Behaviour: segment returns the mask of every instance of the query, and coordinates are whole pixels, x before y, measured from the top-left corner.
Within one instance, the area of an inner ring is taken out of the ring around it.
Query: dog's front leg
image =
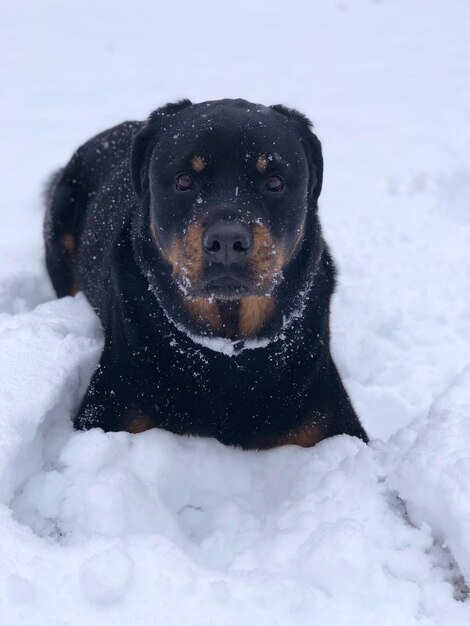
[[[116,358],[111,347],[107,344],[104,349],[99,363],[94,373],[77,415],[74,420],[74,425],[76,429],[86,430],[96,427],[109,431],[121,430],[121,422],[120,417],[126,409],[123,391],[124,384],[114,366]]]

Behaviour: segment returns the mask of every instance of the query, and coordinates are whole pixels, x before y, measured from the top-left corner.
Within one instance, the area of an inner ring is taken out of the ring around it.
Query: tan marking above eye
[[[264,173],[267,167],[268,163],[268,158],[266,154],[261,154],[258,158],[256,162],[256,169],[257,169],[259,173]]]
[[[253,240],[253,250],[249,260],[252,269],[259,278],[260,283],[267,286],[281,273],[285,260],[285,253],[280,243],[274,240],[268,227],[262,224],[255,224],[252,234]]]
[[[201,156],[195,155],[191,160],[191,164],[192,168],[195,172],[199,173],[203,171],[205,167],[205,162],[203,158]]]

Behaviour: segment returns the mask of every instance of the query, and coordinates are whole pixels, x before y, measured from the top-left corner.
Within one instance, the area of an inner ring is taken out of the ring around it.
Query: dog
[[[335,266],[321,232],[317,204],[322,185],[323,165],[321,146],[309,120],[298,111],[281,105],[263,106],[240,99],[225,99],[194,104],[187,100],[168,104],[153,112],[146,122],[125,122],[96,136],[79,148],[65,167],[53,177],[48,189],[44,231],[47,269],[58,297],[83,292],[99,317],[104,333],[104,349],[73,425],[77,428],[138,433],[156,427],[182,434],[216,438],[224,444],[249,449],[266,449],[289,444],[311,447],[325,438],[344,433],[368,441],[330,355],[329,306],[335,285]]]

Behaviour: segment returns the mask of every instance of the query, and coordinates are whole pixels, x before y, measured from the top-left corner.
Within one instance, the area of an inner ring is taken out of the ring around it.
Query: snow
[[[468,479],[470,468],[470,452],[468,443],[470,439],[470,366],[467,366],[431,409],[427,422],[402,461],[398,471],[390,478],[405,499],[409,501],[408,512],[413,523],[421,525],[426,522],[432,527],[436,536],[455,556],[466,579],[470,581],[470,536],[468,532],[468,521],[470,517],[470,489]]]
[[[282,9],[266,0],[210,3],[95,2],[65,3],[27,1],[3,7],[1,27],[3,85],[0,214],[0,624],[9,626],[159,624],[171,626],[329,624],[349,626],[469,626],[470,608],[465,581],[470,581],[470,271],[470,85],[470,8],[467,1],[343,0],[297,1]],[[341,271],[332,314],[333,352],[352,399],[373,441],[369,446],[346,436],[326,440],[311,450],[289,447],[263,452],[243,452],[209,440],[179,437],[157,430],[138,434],[73,431],[71,420],[103,347],[100,326],[83,295],[55,301],[43,264],[41,191],[46,178],[90,135],[125,119],[143,119],[155,106],[186,96],[196,101],[224,97],[245,97],[256,102],[295,106],[312,117],[324,147],[326,170],[320,205],[324,230]]]

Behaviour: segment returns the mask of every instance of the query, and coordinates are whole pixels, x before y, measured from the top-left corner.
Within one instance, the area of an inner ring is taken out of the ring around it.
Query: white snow
[[[467,1],[300,0],[281,7],[266,0],[210,3],[96,2],[63,3],[26,1],[3,6],[0,32],[3,85],[0,212],[0,624],[9,626],[120,625],[209,625],[469,626],[470,608],[465,581],[470,582],[470,82],[470,6]],[[369,446],[346,436],[326,440],[311,450],[292,447],[257,453],[226,448],[215,441],[174,436],[161,430],[137,434],[73,431],[70,419],[87,385],[103,344],[99,324],[83,296],[55,300],[43,266],[41,191],[45,178],[91,135],[125,119],[143,119],[155,106],[186,96],[196,101],[224,97],[245,97],[256,102],[296,106],[313,118],[324,148],[326,166],[321,220],[341,272],[332,317],[334,356],[372,442]]]
[[[391,477],[391,483],[409,503],[408,512],[413,523],[420,525],[428,523],[441,543],[446,545],[457,560],[466,579],[470,581],[470,535],[469,531],[470,509],[470,485],[469,481],[470,469],[470,364],[455,380],[448,389],[432,408],[427,421],[402,461],[398,470]]]

